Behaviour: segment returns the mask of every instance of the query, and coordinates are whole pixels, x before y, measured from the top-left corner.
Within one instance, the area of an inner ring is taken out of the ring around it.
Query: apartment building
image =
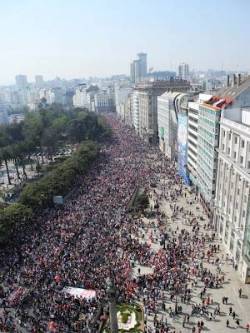
[[[220,126],[220,141],[218,153],[218,167],[216,189],[214,223],[216,228],[226,248],[233,258],[235,266],[239,271],[241,277],[244,282],[250,283],[250,110],[249,108],[237,109],[237,113],[231,114],[226,112],[221,119]]]

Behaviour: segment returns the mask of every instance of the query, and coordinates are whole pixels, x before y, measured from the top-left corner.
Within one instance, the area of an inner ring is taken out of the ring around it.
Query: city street
[[[202,320],[204,321],[204,331],[219,332],[228,332],[232,329],[240,332],[246,329],[246,324],[250,322],[250,286],[243,284],[240,280],[239,273],[234,270],[232,266],[232,262],[227,255],[224,249],[220,246],[220,250],[209,260],[198,260],[199,263],[203,262],[203,267],[208,269],[215,274],[220,269],[225,280],[219,288],[208,288],[203,298],[210,298],[210,303],[207,307],[209,314],[203,315],[191,315],[193,305],[197,305],[203,303],[200,294],[204,287],[204,283],[200,281],[199,277],[189,278],[189,286],[191,290],[192,299],[189,304],[182,302],[179,296],[178,303],[182,308],[182,314],[175,315],[171,318],[169,314],[170,307],[174,310],[175,304],[175,299],[171,302],[169,298],[170,292],[164,292],[157,300],[157,316],[160,320],[167,321],[176,332],[191,332],[194,326],[199,333],[197,324]],[[164,213],[167,217],[164,227],[165,231],[175,237],[178,232],[183,229],[191,231],[192,227],[189,222],[195,218],[199,223],[200,230],[195,234],[201,236],[205,234],[212,236],[213,230],[207,228],[209,222],[204,211],[195,194],[190,192],[190,188],[185,188],[182,194],[173,200],[164,198],[164,192],[167,196],[170,192],[170,186],[164,190],[165,183],[171,180],[165,172],[157,174],[157,188],[150,191],[150,205],[152,209],[157,202],[159,205],[159,211]],[[144,237],[140,240],[149,244],[155,253],[163,247],[160,244],[162,233],[160,231],[157,219],[151,219],[143,218],[144,225],[140,232]],[[153,268],[139,265],[134,268],[134,275],[138,277],[138,267],[140,270],[140,275],[152,273]],[[154,328],[154,315],[152,314],[147,316],[147,322],[148,332],[155,332]],[[207,241],[204,250],[207,251],[212,244],[220,245],[220,240],[215,236],[214,242]],[[173,217],[173,210],[174,204],[184,211],[179,213]],[[228,314],[231,306],[236,315],[235,320]],[[189,323],[185,323],[185,327],[183,327],[183,322],[185,315],[190,315]],[[228,297],[228,302],[226,305],[222,304],[222,297]],[[220,305],[220,314],[215,314],[215,309]],[[192,218],[188,218],[186,212],[192,211]],[[166,306],[166,311],[163,311],[161,305],[163,301]],[[242,298],[239,297],[239,289],[242,288]],[[219,265],[215,265],[215,261],[219,257]],[[240,326],[235,323],[238,318],[240,322]],[[229,320],[229,327],[226,327],[226,320]],[[177,190],[179,186],[174,186]],[[193,285],[195,281],[198,285]],[[153,234],[153,238],[149,236]],[[171,187],[172,192],[174,187]],[[210,312],[212,316],[211,320]]]
[[[125,126],[113,116],[106,116],[113,129],[114,137],[112,144],[103,145],[100,156],[87,175],[79,180],[79,188],[60,210],[52,209],[44,215],[37,216],[39,228],[17,236],[23,242],[13,249],[1,249],[1,299],[0,322],[3,332],[33,333],[42,332],[74,332],[97,333],[103,316],[98,314],[107,311],[100,304],[107,304],[107,280],[112,280],[117,292],[117,303],[139,303],[144,310],[144,333],[176,333],[208,331],[215,332],[242,331],[249,322],[250,296],[249,286],[241,284],[238,273],[233,270],[230,259],[223,250],[194,193],[184,186],[172,162],[165,159],[156,146],[150,147],[141,141],[132,129]],[[138,188],[143,188],[150,199],[149,208],[140,216],[129,213],[129,204],[133,195]],[[65,287],[83,288],[96,291],[96,298],[91,300],[83,299],[79,302],[76,298],[62,293]],[[242,298],[237,294],[242,287]],[[23,299],[22,294],[27,292],[27,297]],[[229,320],[227,329],[225,323]]]

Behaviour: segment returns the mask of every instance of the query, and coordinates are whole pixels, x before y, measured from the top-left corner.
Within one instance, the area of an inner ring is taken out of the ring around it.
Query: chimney
[[[227,87],[231,86],[230,85],[230,75],[227,75]]]
[[[237,78],[236,74],[233,74],[233,86],[236,86],[237,82]]]
[[[238,73],[238,86],[242,85],[241,84],[241,75],[242,74]]]

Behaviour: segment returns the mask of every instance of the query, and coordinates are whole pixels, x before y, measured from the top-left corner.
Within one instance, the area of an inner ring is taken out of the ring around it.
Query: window
[[[243,149],[245,145],[245,141],[243,139],[241,142],[241,146]]]
[[[243,210],[242,215],[243,219],[245,216],[245,210]]]
[[[240,156],[240,163],[243,164],[243,156]]]
[[[250,161],[248,161],[247,168],[250,169]]]
[[[227,154],[230,155],[230,148],[227,149]]]
[[[234,152],[234,159],[236,159],[236,152]]]
[[[231,139],[231,133],[229,133],[229,137],[228,137],[230,141]]]
[[[236,136],[234,141],[236,145],[238,141],[238,137],[237,138]]]

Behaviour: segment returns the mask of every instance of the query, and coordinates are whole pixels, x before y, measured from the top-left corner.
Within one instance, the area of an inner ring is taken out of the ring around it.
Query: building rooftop
[[[205,106],[206,106],[213,110],[218,111],[219,111],[225,108],[229,105],[232,104],[233,100],[233,99],[229,97],[223,98],[222,98],[219,96],[213,96],[208,100],[203,102],[202,105]]]
[[[247,78],[242,79],[240,75],[238,75],[238,79],[235,75],[235,81],[233,85],[231,86],[220,89],[217,93],[217,96],[224,97],[228,96],[229,97],[235,98],[241,94],[241,93],[250,88],[250,76],[245,77]]]

